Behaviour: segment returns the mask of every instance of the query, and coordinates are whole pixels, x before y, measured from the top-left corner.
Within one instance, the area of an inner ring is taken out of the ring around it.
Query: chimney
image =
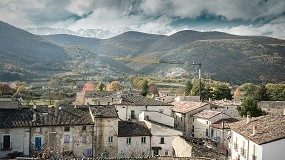
[[[249,115],[247,115],[247,119],[246,123],[249,124],[251,119],[251,116]]]
[[[257,130],[257,126],[255,125],[253,125],[253,135],[252,133],[253,136],[256,135]]]

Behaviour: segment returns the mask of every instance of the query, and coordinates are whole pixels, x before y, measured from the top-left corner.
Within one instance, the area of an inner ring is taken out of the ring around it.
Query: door
[[[41,137],[35,137],[35,150],[37,151],[41,150]]]

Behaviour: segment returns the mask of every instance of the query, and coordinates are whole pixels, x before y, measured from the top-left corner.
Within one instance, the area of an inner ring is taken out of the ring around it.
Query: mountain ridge
[[[132,31],[123,33],[117,36],[107,39],[88,38],[70,35],[60,35],[38,36],[16,28],[0,21],[0,30],[1,40],[0,45],[1,57],[5,60],[0,63],[1,70],[10,73],[51,75],[59,71],[63,72],[73,70],[86,76],[94,74],[102,75],[95,69],[100,67],[104,75],[117,75],[114,73],[135,73],[160,76],[178,76],[188,74],[190,77],[197,76],[197,66],[193,66],[192,63],[202,63],[202,73],[207,74],[202,76],[219,80],[239,84],[247,82],[258,83],[284,83],[285,81],[283,74],[285,70],[285,40],[268,37],[258,36],[243,36],[233,35],[221,32],[215,32],[181,31],[168,36],[163,35],[149,34]],[[113,57],[130,58],[141,58],[153,60],[182,61],[186,61],[190,63],[183,65],[142,63],[114,61]]]

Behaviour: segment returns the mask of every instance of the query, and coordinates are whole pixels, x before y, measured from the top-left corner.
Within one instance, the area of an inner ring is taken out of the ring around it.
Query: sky
[[[239,35],[261,35],[285,39],[285,0],[0,0],[0,20],[20,28],[25,28],[48,27],[69,29],[75,31],[81,29],[100,29],[113,31],[118,30],[133,30],[146,33],[161,34],[169,35],[181,30],[212,31],[219,31]]]

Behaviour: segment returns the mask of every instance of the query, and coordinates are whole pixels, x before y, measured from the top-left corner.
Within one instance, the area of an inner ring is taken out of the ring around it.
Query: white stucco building
[[[213,101],[209,101],[211,108],[209,108],[213,111],[223,112],[225,114],[231,117],[232,118],[240,118],[240,116],[238,112],[237,107],[241,105],[242,102],[241,101],[237,101],[221,100],[217,100]]]
[[[130,120],[137,120],[139,119],[139,115],[144,111],[154,111],[170,116],[172,115],[172,109],[173,105],[169,104],[159,101],[148,98],[141,96],[122,96],[120,101],[117,103],[113,105],[115,105],[117,110],[118,110],[118,114],[120,119],[125,121]]]
[[[254,118],[248,120],[244,119],[235,123],[231,127],[231,131],[230,148],[232,160],[279,160],[284,159],[285,155],[284,149],[285,143],[285,115],[279,116],[262,116]]]
[[[193,137],[200,138],[212,138],[214,135],[214,131],[210,126],[215,122],[219,121],[219,120],[224,118],[228,118],[229,116],[226,115],[221,113],[222,112],[208,110],[204,110],[194,115],[192,121],[192,127]]]
[[[149,129],[145,124],[145,122],[141,121],[140,122],[124,121],[119,121],[118,145],[118,157],[120,158],[135,157],[146,157],[151,155],[151,133]]]
[[[174,128],[183,132],[186,136],[191,137],[193,136],[192,129],[193,115],[194,115],[204,110],[209,109],[210,109],[210,105],[207,103],[200,102],[186,101],[177,101],[172,103],[174,105],[173,109],[174,123]]]

